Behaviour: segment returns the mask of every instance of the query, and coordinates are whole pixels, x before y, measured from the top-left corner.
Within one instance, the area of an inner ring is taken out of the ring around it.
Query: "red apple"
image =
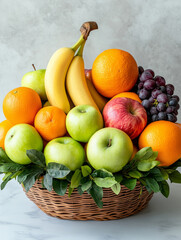
[[[142,105],[139,102],[128,98],[123,97],[119,98],[115,98],[110,100],[105,106],[103,110],[103,116],[105,124],[105,127],[113,127],[121,130],[128,134],[132,140],[133,139],[136,138],[143,130],[145,127],[147,123],[147,115],[146,111]]]

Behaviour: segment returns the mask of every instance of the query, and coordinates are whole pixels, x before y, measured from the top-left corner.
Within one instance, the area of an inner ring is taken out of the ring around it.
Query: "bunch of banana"
[[[46,70],[45,77],[45,88],[48,100],[50,104],[50,105],[55,106],[61,108],[67,114],[70,109],[70,103],[69,103],[65,87],[65,80],[67,72],[67,71],[74,56],[75,52],[81,44],[85,41],[82,34],[80,38],[77,42],[72,48],[61,48],[56,51],[50,59]]]
[[[45,75],[45,87],[48,100],[51,105],[56,106],[62,109],[67,114],[72,106],[72,101],[75,106],[85,104],[94,106],[98,110],[102,110],[103,106],[105,105],[106,101],[103,97],[98,94],[94,94],[96,90],[93,91],[89,83],[88,85],[85,77],[84,66],[84,61],[82,57],[83,50],[85,42],[90,31],[97,28],[97,23],[91,30],[90,24],[86,23],[81,26],[84,26],[81,37],[73,47],[69,48],[61,48],[56,51],[51,58],[48,64]],[[66,81],[66,87],[65,84],[65,79]],[[77,54],[75,55],[76,50]]]

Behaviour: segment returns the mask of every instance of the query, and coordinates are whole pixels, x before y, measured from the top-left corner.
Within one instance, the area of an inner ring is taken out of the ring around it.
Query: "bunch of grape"
[[[148,122],[151,122],[161,120],[167,120],[172,122],[176,122],[177,120],[178,110],[180,107],[179,102],[179,98],[177,95],[173,95],[174,93],[174,86],[171,84],[166,84],[166,82],[164,78],[160,76],[155,76],[155,74],[153,70],[149,69],[145,70],[140,65],[139,70],[139,78],[137,83],[134,88],[135,92],[140,96],[138,97],[142,100],[142,104],[145,109],[146,109],[148,117]]]

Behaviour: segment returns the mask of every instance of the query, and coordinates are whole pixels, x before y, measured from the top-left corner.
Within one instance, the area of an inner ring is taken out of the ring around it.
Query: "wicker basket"
[[[110,189],[104,189],[104,194],[103,201],[104,205],[102,209],[99,209],[95,204],[91,196],[86,193],[79,195],[75,188],[70,198],[67,193],[63,196],[59,196],[53,191],[50,192],[45,189],[43,189],[40,181],[37,181],[33,187],[26,193],[27,197],[31,200],[44,212],[49,215],[63,219],[76,220],[100,220],[98,221],[118,219],[127,217],[137,213],[146,207],[153,195],[153,193],[149,194],[145,187],[143,187],[141,196],[140,194],[141,186],[138,182],[134,190],[130,190],[123,186],[119,195],[115,195]]]

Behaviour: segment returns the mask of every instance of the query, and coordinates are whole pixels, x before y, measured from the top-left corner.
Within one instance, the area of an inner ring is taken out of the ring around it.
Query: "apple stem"
[[[112,140],[113,139],[109,139],[108,146],[109,148],[111,146]]]
[[[36,71],[36,68],[34,64],[32,64],[34,71]]]

